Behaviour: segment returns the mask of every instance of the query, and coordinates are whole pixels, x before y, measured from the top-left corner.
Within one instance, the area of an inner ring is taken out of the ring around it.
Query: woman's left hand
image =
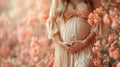
[[[68,48],[68,51],[73,54],[78,52],[88,43],[84,40],[81,40],[77,41],[73,41],[72,40],[71,45],[67,45],[71,48]]]

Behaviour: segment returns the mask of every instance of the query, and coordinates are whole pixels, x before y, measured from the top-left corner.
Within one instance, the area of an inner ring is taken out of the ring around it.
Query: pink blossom
[[[116,49],[113,47],[112,47],[109,49],[109,53],[112,58],[117,59],[120,57],[119,50],[119,48],[116,48]]]
[[[109,11],[110,17],[113,21],[115,19],[116,13],[114,11],[110,10]]]
[[[109,35],[108,40],[110,42],[112,42],[114,38],[114,36],[113,35]]]
[[[103,14],[104,13],[103,9],[104,11],[103,7],[98,7],[100,8],[95,8],[97,9],[93,12],[99,14]]]
[[[116,0],[116,3],[120,3],[120,0]]]
[[[10,55],[10,51],[11,51],[9,47],[5,46],[2,45],[0,48],[0,56],[4,57],[8,57]]]
[[[103,18],[103,22],[106,24],[110,24],[110,20],[108,14],[105,14]]]
[[[119,61],[116,65],[116,67],[120,67],[120,63]]]
[[[29,9],[33,7],[34,5],[34,1],[32,0],[28,1],[30,0],[27,0],[25,5],[27,5],[25,6]]]
[[[94,45],[98,47],[99,46],[101,46],[101,44],[99,40],[94,44]]]
[[[117,24],[114,20],[111,26],[113,29],[118,29],[119,26],[118,23]]]
[[[90,19],[89,18],[87,22],[92,26],[94,25],[94,22]]]
[[[98,65],[101,65],[101,61],[97,59],[93,59],[93,62],[96,67],[101,67]]]
[[[13,67],[13,64],[10,62],[6,62],[8,61],[4,62],[1,64],[1,67]]]
[[[93,18],[95,19],[93,20],[95,24],[99,24],[101,21],[102,20],[101,17],[98,16],[98,14],[95,14]]]
[[[32,38],[32,44],[34,44],[40,46],[41,45],[40,40],[39,40],[36,38]]]
[[[112,23],[111,27],[114,29],[118,29],[119,28],[119,24],[114,20]]]

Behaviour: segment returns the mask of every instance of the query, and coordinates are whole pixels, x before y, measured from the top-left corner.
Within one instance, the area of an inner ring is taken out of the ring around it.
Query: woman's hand
[[[73,51],[76,51],[72,48],[76,45],[76,47],[78,46],[74,43],[78,43],[74,41],[75,42],[61,42],[61,46],[66,50],[68,51],[66,52],[73,53]],[[74,45],[74,46],[73,47],[73,45]]]
[[[61,46],[66,50],[69,51],[67,50],[71,47],[69,47],[70,43],[66,42],[61,42]]]
[[[93,26],[93,30],[91,31],[94,31],[96,34],[96,36],[99,32],[99,25],[97,24]]]
[[[93,29],[92,33],[91,31],[90,33],[86,39],[84,40],[82,40],[72,41],[68,43],[63,43],[66,45],[64,46],[67,50],[67,51],[73,54],[78,52],[82,49],[88,45],[90,45],[88,44],[94,40],[96,35],[98,32],[98,25],[96,25]]]
[[[86,40],[79,40],[77,41],[73,41],[69,44],[67,45],[69,46],[68,51],[69,52],[73,54],[78,52],[83,48],[85,48],[83,47],[87,45],[87,44]]]

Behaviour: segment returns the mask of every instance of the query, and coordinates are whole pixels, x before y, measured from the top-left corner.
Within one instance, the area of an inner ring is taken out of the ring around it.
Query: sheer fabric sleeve
[[[61,11],[63,6],[62,5],[62,0],[52,0],[52,2],[50,10],[49,16],[47,20],[46,25],[48,33],[48,38],[51,39],[55,38],[56,34],[58,36],[59,31],[59,27],[56,21],[56,18],[60,16],[60,11]]]

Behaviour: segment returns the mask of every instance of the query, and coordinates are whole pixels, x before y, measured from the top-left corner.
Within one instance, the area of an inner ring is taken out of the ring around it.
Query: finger
[[[69,45],[69,47],[76,45],[72,43],[67,44]]]
[[[70,42],[73,44],[74,44],[77,42],[75,41]]]
[[[75,51],[75,53],[78,53],[78,51]]]
[[[79,47],[74,47],[74,53],[80,52],[79,51]]]
[[[73,54],[75,53],[75,49],[73,48],[69,48],[68,51]]]
[[[69,47],[74,46],[71,44],[69,44]]]
[[[76,44],[72,45],[71,44],[71,48],[74,48],[78,45]]]
[[[78,44],[75,42],[71,42],[70,47],[75,46],[75,44]]]
[[[76,52],[72,51],[69,51],[69,53],[74,54]]]
[[[96,32],[98,30],[99,26],[98,24],[97,24],[94,29]]]
[[[68,46],[71,46],[71,43],[67,43]]]
[[[63,45],[63,46],[67,51],[69,47],[67,45]]]

